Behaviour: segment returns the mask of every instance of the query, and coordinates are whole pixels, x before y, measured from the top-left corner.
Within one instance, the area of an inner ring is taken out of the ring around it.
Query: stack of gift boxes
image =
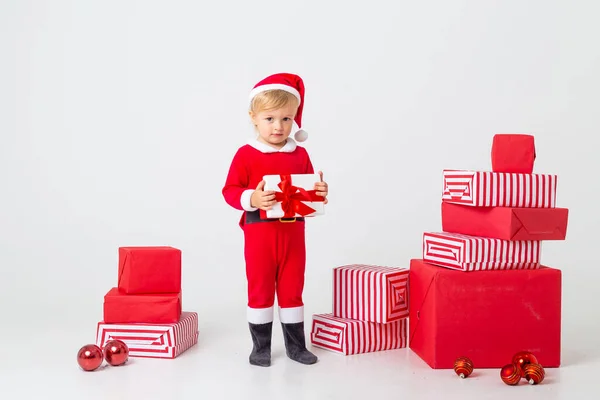
[[[557,175],[532,173],[536,154],[533,135],[498,134],[494,136],[492,146],[492,171],[444,170],[441,209],[442,231],[423,233],[422,259],[412,259],[410,265],[410,286],[409,347],[432,368],[452,368],[456,357],[467,356],[480,368],[501,368],[517,351],[531,351],[545,368],[560,366],[561,332],[561,271],[541,264],[542,241],[564,240],[566,236],[568,209],[556,207]]]
[[[492,171],[444,170],[441,208],[442,232],[424,232],[422,258],[410,260],[410,268],[358,265],[339,266],[333,269],[333,312],[313,315],[310,340],[313,346],[346,355],[404,348],[408,347],[433,368],[453,368],[455,359],[462,356],[469,357],[477,368],[500,368],[519,351],[532,351],[543,367],[556,367],[560,365],[561,335],[561,271],[541,264],[541,243],[550,240],[565,240],[569,209],[556,207],[557,175],[532,173],[536,154],[533,135],[499,134],[494,136],[492,146]]]
[[[181,250],[168,246],[146,247],[122,247],[118,249],[118,285],[109,290],[104,297],[103,318],[97,325],[96,344],[101,347],[110,340],[118,339],[124,341],[129,346],[129,355],[133,357],[175,358],[198,342],[198,315],[194,312],[183,312],[181,282],[182,261]]]
[[[350,355],[403,348],[407,347],[408,295],[408,282],[409,270],[406,268],[370,265],[353,264],[333,268],[333,287],[332,312],[313,315],[310,340],[313,346],[346,355]]]

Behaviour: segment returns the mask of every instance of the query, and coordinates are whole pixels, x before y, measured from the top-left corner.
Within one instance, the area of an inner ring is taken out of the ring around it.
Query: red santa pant
[[[303,321],[303,303],[302,296],[304,285],[305,263],[306,258],[305,241],[305,221],[283,222],[277,221],[248,223],[244,225],[246,271],[248,286],[248,321],[252,323],[264,323],[273,321],[273,308],[276,293],[279,310],[280,321],[284,323],[294,323]]]

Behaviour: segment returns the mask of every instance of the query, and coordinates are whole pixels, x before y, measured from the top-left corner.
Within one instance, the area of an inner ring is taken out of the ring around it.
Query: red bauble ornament
[[[101,349],[96,345],[92,344],[88,344],[80,348],[77,354],[77,361],[80,367],[85,371],[92,371],[98,368],[102,364],[103,360],[103,353]]]
[[[503,382],[508,385],[517,385],[521,379],[520,368],[515,364],[508,364],[501,368],[500,375]]]
[[[535,363],[530,363],[524,367],[523,371],[523,375],[526,380],[531,384],[537,384],[541,383],[544,379],[545,375],[545,371],[543,367],[539,364]]]
[[[531,353],[526,351],[522,351],[515,354],[512,359],[512,363],[516,365],[519,369],[522,378],[524,374],[523,369],[529,364],[537,364],[538,362],[537,358]]]
[[[468,377],[473,371],[473,364],[471,360],[469,358],[465,357],[460,357],[455,360],[454,365],[454,370],[459,377],[464,378]]]
[[[128,347],[123,341],[119,340],[110,340],[105,344],[104,349],[104,357],[108,363],[112,366],[118,366],[124,364],[128,361],[129,351]]]

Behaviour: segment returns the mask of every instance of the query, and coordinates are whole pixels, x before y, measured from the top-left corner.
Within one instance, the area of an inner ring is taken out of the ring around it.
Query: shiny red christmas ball
[[[522,351],[515,354],[512,359],[512,363],[516,365],[519,369],[522,378],[524,375],[523,369],[529,364],[537,364],[538,362],[537,358],[530,352]]]
[[[469,376],[473,371],[473,364],[471,360],[467,357],[460,357],[455,360],[454,365],[454,370],[457,375],[462,378],[465,378]]]
[[[85,371],[92,371],[98,368],[102,364],[103,360],[103,353],[101,349],[96,345],[92,344],[88,344],[80,348],[77,354],[77,361],[79,366]]]
[[[119,340],[110,340],[105,344],[104,349],[104,357],[108,364],[112,366],[117,366],[125,364],[128,360],[129,354],[129,348],[123,341]]]
[[[544,379],[545,375],[545,371],[543,367],[539,364],[535,363],[532,363],[525,366],[523,371],[523,375],[526,380],[531,384],[537,384],[541,383]]]
[[[515,364],[508,364],[501,368],[500,375],[503,382],[508,385],[517,385],[521,378],[520,371],[519,367]]]

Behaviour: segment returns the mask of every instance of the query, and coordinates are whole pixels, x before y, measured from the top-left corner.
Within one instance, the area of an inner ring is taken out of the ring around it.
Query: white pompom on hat
[[[250,102],[258,94],[265,91],[277,89],[286,91],[294,95],[298,99],[299,103],[298,109],[294,120],[299,129],[294,135],[294,139],[299,142],[303,142],[307,140],[309,134],[301,128],[301,123],[304,100],[304,94],[305,90],[302,78],[297,75],[288,73],[278,73],[269,76],[257,83],[250,92]]]

